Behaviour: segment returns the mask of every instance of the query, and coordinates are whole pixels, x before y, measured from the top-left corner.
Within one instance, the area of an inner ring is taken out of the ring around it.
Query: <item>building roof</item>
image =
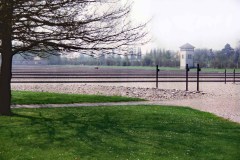
[[[195,47],[188,43],[185,44],[179,48],[183,49],[194,49]]]

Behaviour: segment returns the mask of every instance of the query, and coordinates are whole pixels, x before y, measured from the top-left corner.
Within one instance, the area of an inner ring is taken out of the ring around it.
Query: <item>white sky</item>
[[[173,50],[178,50],[180,46],[188,42],[193,45],[197,48],[203,48],[222,49],[226,43],[229,43],[233,48],[236,47],[237,43],[240,39],[240,0],[133,0],[134,2],[132,16],[134,20],[139,22],[148,20],[153,19],[149,25],[150,34],[152,35],[154,42],[144,48],[156,47],[168,49]]]

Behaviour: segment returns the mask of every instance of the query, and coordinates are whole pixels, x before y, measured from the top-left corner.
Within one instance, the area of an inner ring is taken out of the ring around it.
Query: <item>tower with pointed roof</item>
[[[184,45],[180,47],[180,67],[181,69],[185,69],[186,68],[186,64],[188,64],[189,68],[193,68],[194,66],[194,62],[193,58],[194,54],[194,49],[195,47],[188,43],[184,44]]]

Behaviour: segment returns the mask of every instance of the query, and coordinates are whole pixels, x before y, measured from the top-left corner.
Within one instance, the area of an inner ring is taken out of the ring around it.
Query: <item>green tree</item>
[[[167,51],[160,49],[152,49],[150,52],[145,54],[143,58],[143,65],[147,66],[151,66],[156,65],[167,67],[174,67],[179,66],[180,62],[179,58],[175,52]]]
[[[194,52],[194,62],[200,64],[201,67],[210,67],[211,59],[211,52],[207,49],[196,49]]]
[[[153,64],[153,59],[151,55],[152,54],[146,54],[143,59],[143,65],[146,66],[152,66]]]

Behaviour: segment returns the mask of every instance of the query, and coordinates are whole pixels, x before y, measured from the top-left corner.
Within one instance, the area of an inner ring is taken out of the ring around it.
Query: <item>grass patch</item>
[[[14,116],[10,117],[0,117],[0,160],[17,159],[43,159],[47,160],[58,159],[66,160],[79,159],[134,159],[158,159],[165,160],[180,159],[185,160],[194,159],[220,159],[235,160],[239,159],[240,139],[240,125],[222,119],[208,113],[198,111],[188,108],[172,107],[150,106],[115,106],[111,107],[91,107],[69,108],[24,109],[13,109]]]
[[[101,66],[101,65],[98,67],[102,68],[119,69],[128,69],[145,70],[151,70],[155,71],[156,70],[156,66]],[[99,66],[97,65],[89,65],[85,66],[79,65],[46,65],[46,67],[52,68],[56,68],[58,70],[64,68],[88,68],[92,69],[96,66]],[[160,72],[163,71],[185,71],[182,69],[180,69],[180,66],[176,67],[160,67],[159,65]],[[225,69],[211,68],[200,68],[203,70],[200,72],[215,72],[224,73]],[[233,73],[233,69],[227,68],[227,72],[229,73]],[[196,68],[193,68],[189,71],[192,72],[196,72]],[[236,68],[236,73],[238,73],[240,72],[240,68]],[[34,66],[29,66],[32,67]],[[29,67],[28,65],[27,67]]]
[[[201,72],[213,72],[224,73],[225,71],[225,69],[210,68],[203,68],[202,67]],[[227,69],[227,73],[233,73],[234,69]],[[240,69],[235,69],[235,72],[238,73],[240,72]],[[192,70],[192,71],[196,72],[197,69],[195,68],[190,70]]]
[[[107,68],[122,69],[134,69],[139,70],[137,69],[141,70],[139,69],[144,70],[154,70],[154,71],[156,70],[156,66],[98,66],[101,68]],[[173,71],[178,71],[181,69],[178,67],[159,67],[160,70]]]
[[[137,69],[150,70],[156,70],[156,66],[98,66],[101,68],[107,68],[124,69],[134,69],[139,70]],[[224,73],[225,71],[225,69],[209,68],[201,68],[202,72],[215,72]],[[159,67],[160,71],[185,71],[182,69],[179,68],[181,67]],[[227,73],[233,73],[233,70],[235,69],[227,69]],[[196,72],[197,69],[195,68],[190,69],[191,72]],[[237,72],[235,73],[240,72],[240,68],[234,70]]]
[[[63,104],[82,103],[94,103],[113,102],[120,102],[139,101],[144,101],[143,99],[126,97],[118,96],[109,96],[93,95],[89,95],[69,94],[52,93],[44,92],[40,92],[22,91],[13,91],[12,94],[12,104]]]

